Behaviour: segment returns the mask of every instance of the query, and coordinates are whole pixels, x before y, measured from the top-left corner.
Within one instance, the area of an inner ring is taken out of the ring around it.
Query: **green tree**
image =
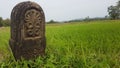
[[[111,19],[120,19],[120,0],[119,0],[116,5],[117,6],[112,6],[108,7],[108,13]]]
[[[3,20],[1,16],[0,19],[0,27],[4,26],[3,25],[2,22]]]
[[[111,19],[119,19],[119,15],[120,15],[119,13],[120,11],[119,11],[117,6],[111,6],[109,7],[108,8],[108,13]]]

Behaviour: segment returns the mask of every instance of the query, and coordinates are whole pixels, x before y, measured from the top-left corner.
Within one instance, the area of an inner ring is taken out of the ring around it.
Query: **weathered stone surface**
[[[13,9],[11,13],[11,31],[10,46],[12,50],[14,56],[16,60],[21,58],[22,56],[25,59],[30,59],[34,58],[38,56],[44,55],[45,51],[46,42],[45,37],[45,18],[44,13],[41,7],[37,4],[33,2],[28,1],[26,2],[22,2],[16,5]]]

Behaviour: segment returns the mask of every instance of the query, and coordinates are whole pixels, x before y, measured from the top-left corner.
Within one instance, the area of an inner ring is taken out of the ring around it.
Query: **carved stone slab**
[[[34,58],[38,56],[44,55],[45,51],[46,42],[45,37],[45,18],[44,13],[41,7],[37,4],[33,2],[27,1],[26,2],[22,2],[16,5],[13,9],[11,13],[11,31],[10,46],[12,50],[14,56],[16,60],[19,59],[21,59],[21,57],[25,59],[30,59]]]

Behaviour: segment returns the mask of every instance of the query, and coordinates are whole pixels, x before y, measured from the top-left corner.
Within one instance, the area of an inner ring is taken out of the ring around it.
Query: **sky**
[[[46,21],[54,20],[57,21],[65,21],[69,20],[76,19],[84,18],[89,16],[90,18],[99,17],[103,17],[107,15],[108,15],[107,8],[112,5],[115,5],[118,0],[30,0],[29,1],[33,1],[39,4],[42,8],[44,10]],[[10,18],[11,12],[14,6],[19,3],[24,1],[28,1],[28,0],[0,0],[0,17],[4,18],[2,19]]]

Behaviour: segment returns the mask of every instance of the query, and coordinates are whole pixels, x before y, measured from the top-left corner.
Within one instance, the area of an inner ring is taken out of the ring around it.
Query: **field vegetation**
[[[0,67],[3,68],[120,68],[120,21],[118,20],[102,20],[104,21],[99,21],[83,22],[61,23],[63,24],[47,24],[46,27],[46,39],[47,41],[46,54],[43,58],[39,57],[34,60],[25,61],[24,59],[20,61],[15,61],[12,55],[11,51],[9,47],[10,29],[9,27],[1,27],[0,30]]]

